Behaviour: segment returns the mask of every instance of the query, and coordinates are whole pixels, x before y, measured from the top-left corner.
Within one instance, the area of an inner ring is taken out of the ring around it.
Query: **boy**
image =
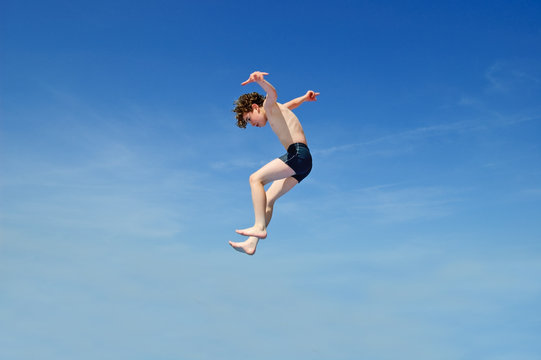
[[[298,119],[291,110],[297,107],[305,101],[315,101],[319,94],[309,90],[304,96],[292,100],[285,104],[277,104],[277,93],[274,87],[263,78],[269,73],[256,71],[251,74],[248,80],[242,83],[243,86],[256,81],[267,93],[266,98],[256,93],[242,95],[235,103],[236,107],[233,111],[237,113],[237,126],[245,128],[247,123],[257,127],[263,127],[268,122],[280,141],[287,151],[285,155],[270,162],[254,173],[249,177],[255,216],[255,222],[253,227],[235,231],[240,234],[249,237],[245,242],[228,242],[232,247],[249,255],[254,255],[259,239],[267,238],[267,227],[271,219],[275,201],[290,190],[310,173],[312,166],[312,160],[303,129]],[[270,182],[274,182],[265,193],[264,186]]]

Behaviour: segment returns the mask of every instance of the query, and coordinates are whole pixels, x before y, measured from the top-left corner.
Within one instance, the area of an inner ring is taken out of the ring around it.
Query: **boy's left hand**
[[[317,96],[321,95],[320,94],[319,92],[315,92],[311,90],[309,90],[305,95],[305,101],[315,101],[317,100]]]
[[[250,76],[248,80],[244,81],[241,85],[243,85],[243,86],[249,83],[256,82],[264,80],[264,76],[269,75],[269,74],[265,72],[255,71]]]

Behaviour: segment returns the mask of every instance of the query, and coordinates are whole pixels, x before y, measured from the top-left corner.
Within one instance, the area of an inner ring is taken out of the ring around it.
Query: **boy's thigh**
[[[295,171],[281,160],[279,159],[275,159],[265,165],[253,174],[252,174],[250,178],[251,180],[260,181],[264,184],[267,184],[274,181],[290,177],[295,175]]]

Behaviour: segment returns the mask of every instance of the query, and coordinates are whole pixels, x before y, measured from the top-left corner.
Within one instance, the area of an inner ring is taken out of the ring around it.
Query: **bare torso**
[[[278,137],[280,141],[287,151],[289,145],[295,143],[302,143],[307,144],[305,135],[302,127],[298,119],[294,113],[285,106],[276,102],[275,104],[270,106],[264,105],[268,123],[269,123],[272,129]]]

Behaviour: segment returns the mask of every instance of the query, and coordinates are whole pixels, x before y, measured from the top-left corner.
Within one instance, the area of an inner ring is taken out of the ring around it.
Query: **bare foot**
[[[261,239],[265,239],[267,236],[267,231],[265,228],[263,229],[253,226],[253,227],[240,230],[236,230],[237,233],[246,236],[250,236],[255,237]]]
[[[243,242],[233,242],[229,241],[229,244],[237,251],[251,255],[255,254],[256,249],[259,239],[256,237],[250,237],[249,239]]]

